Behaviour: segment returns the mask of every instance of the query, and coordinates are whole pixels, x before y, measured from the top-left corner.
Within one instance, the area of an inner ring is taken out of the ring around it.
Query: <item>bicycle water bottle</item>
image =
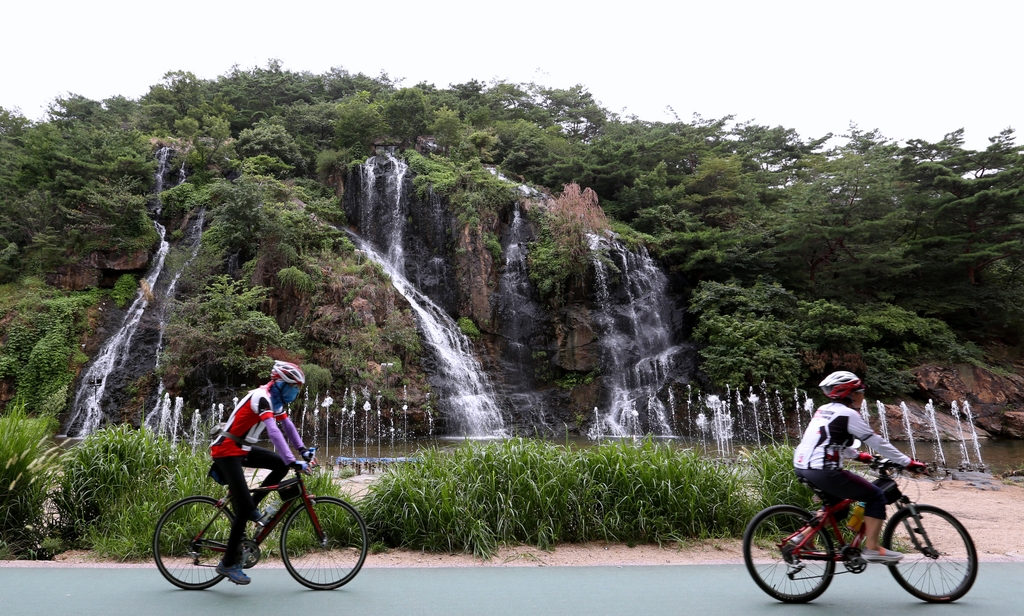
[[[861,501],[862,502],[856,502],[852,507],[851,513],[846,526],[853,531],[858,532],[863,524],[866,503]]]

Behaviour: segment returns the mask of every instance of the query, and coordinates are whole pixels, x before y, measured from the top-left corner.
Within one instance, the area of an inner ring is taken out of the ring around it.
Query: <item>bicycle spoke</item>
[[[190,497],[173,504],[162,516],[157,525],[153,543],[154,558],[159,569],[166,579],[177,586],[187,589],[198,589],[207,588],[219,582],[223,578],[214,570],[224,552],[232,521],[230,514],[225,509],[218,509],[214,499],[205,497]]]
[[[953,601],[962,596],[971,588],[977,572],[977,557],[973,542],[965,529],[953,516],[938,508],[925,505],[917,505],[920,527],[908,509],[900,510],[890,522],[883,537],[883,545],[905,553],[904,558],[890,569],[895,579],[907,590],[919,598],[933,602],[946,602]]]
[[[317,498],[313,506],[316,523],[303,505],[298,505],[285,524],[281,538],[281,549],[284,562],[289,571],[300,583],[314,589],[331,589],[343,585],[353,578],[362,566],[367,552],[367,537],[365,524],[354,508],[340,499],[330,498]]]
[[[819,596],[829,586],[835,565],[832,544],[828,535],[820,533],[807,542],[802,549],[784,554],[781,546],[785,541],[803,528],[810,520],[809,514],[795,507],[780,506],[767,509],[758,514],[749,524],[744,536],[744,559],[749,572],[755,581],[766,593],[779,600],[787,602],[807,602]],[[812,555],[816,559],[808,560]]]

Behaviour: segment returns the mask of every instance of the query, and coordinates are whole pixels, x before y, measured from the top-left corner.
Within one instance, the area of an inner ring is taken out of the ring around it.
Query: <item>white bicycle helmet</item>
[[[272,380],[280,380],[286,383],[300,385],[304,384],[305,380],[305,376],[303,372],[296,364],[279,360],[274,363],[271,373]]]
[[[863,381],[859,377],[853,373],[848,371],[837,371],[832,373],[819,383],[819,386],[829,399],[840,400],[847,397],[853,392],[864,389]]]

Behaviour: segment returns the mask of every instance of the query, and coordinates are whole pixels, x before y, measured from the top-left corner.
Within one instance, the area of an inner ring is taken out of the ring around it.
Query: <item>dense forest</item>
[[[31,121],[14,110],[0,109],[0,403],[19,399],[33,413],[63,413],[105,301],[123,305],[137,292],[141,271],[74,284],[67,282],[77,263],[150,254],[160,242],[147,209],[160,204],[171,241],[181,241],[187,222],[203,211],[207,221],[201,250],[181,283],[158,376],[170,390],[207,383],[254,383],[274,356],[304,361],[316,388],[382,378],[365,370],[370,359],[391,361],[397,386],[422,383],[421,346],[413,316],[401,305],[380,269],[361,260],[345,233],[341,198],[345,174],[382,144],[395,145],[417,175],[417,185],[445,195],[464,226],[479,225],[516,198],[508,177],[558,197],[571,185],[589,189],[603,211],[586,222],[607,226],[632,245],[644,244],[688,295],[693,340],[701,343],[700,377],[713,386],[760,384],[781,388],[807,387],[835,367],[862,372],[877,395],[903,395],[914,387],[908,369],[924,362],[982,365],[997,372],[1015,372],[1024,326],[1024,156],[1011,128],[993,137],[985,151],[965,149],[961,130],[935,143],[914,139],[900,143],[854,125],[835,135],[805,137],[788,128],[739,121],[732,117],[654,122],[610,113],[582,84],[563,89],[504,82],[406,86],[384,74],[373,77],[337,69],[321,74],[286,71],[274,60],[264,68],[234,68],[214,80],[174,71],[138,99],[116,97],[98,102],[70,94],[54,100],[44,121]],[[530,250],[531,277],[543,301],[557,306],[586,267],[572,222],[553,215],[538,221],[543,230]],[[185,182],[154,195],[155,151],[173,147],[175,167],[187,170]],[[319,306],[350,306],[363,297],[372,308],[372,324]]]

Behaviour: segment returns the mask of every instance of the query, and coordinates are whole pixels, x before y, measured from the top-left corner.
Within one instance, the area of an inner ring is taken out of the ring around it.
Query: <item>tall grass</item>
[[[798,481],[793,469],[793,448],[785,445],[771,445],[757,449],[744,449],[740,457],[748,463],[742,466],[747,469],[749,479],[759,500],[756,509],[758,510],[777,504],[791,504],[807,509],[814,509],[814,503],[812,502],[813,492]]]
[[[711,459],[691,450],[682,450],[648,442],[639,445],[612,443],[574,450],[534,440],[514,439],[496,444],[466,444],[452,452],[422,451],[417,463],[396,468],[371,486],[368,496],[360,503],[374,538],[389,545],[434,551],[467,551],[487,558],[502,544],[525,543],[547,548],[559,543],[604,540],[630,543],[679,541],[689,538],[737,536],[765,500],[786,494],[788,477],[776,472],[750,474],[739,466]],[[774,464],[781,458],[778,454],[765,460]]]
[[[90,547],[102,555],[123,558],[143,558],[151,553],[150,545],[155,524],[163,510],[172,502],[188,495],[214,492],[215,484],[206,477],[211,461],[205,452],[193,453],[190,447],[179,447],[147,430],[136,430],[124,425],[107,428],[89,435],[83,442],[69,450],[60,460],[60,476],[53,498],[55,516],[53,526],[65,547]]]
[[[49,418],[31,418],[26,415],[23,405],[12,403],[0,419],[0,551],[5,556],[39,556],[45,536],[45,523],[44,509],[55,450],[48,439],[53,427],[53,420]]]

